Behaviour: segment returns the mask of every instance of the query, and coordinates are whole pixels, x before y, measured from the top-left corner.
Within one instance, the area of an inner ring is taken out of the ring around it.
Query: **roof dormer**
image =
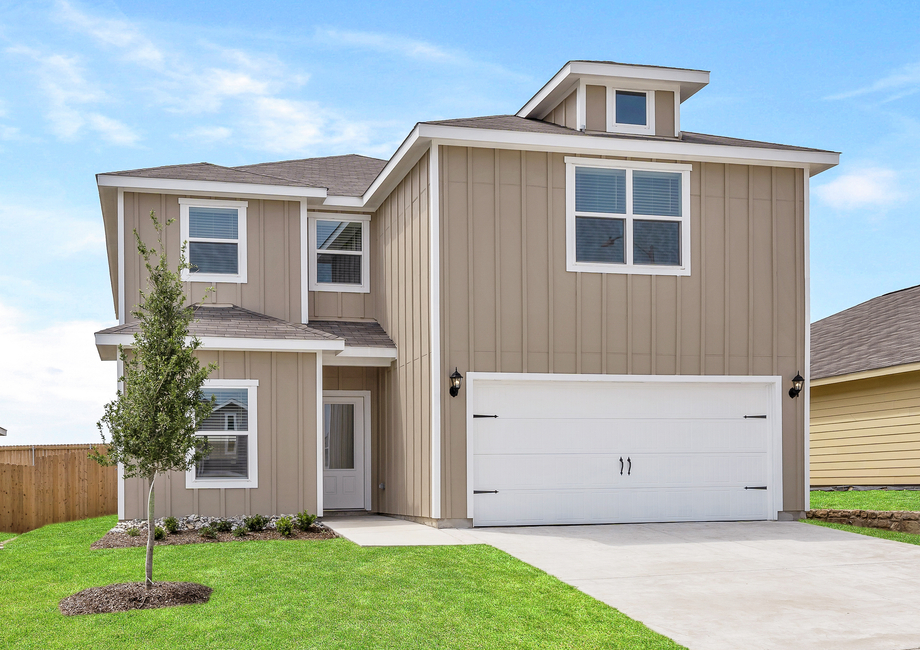
[[[678,137],[680,133],[680,104],[709,83],[709,71],[595,61],[570,61],[518,112],[516,116],[541,120],[574,129],[588,132],[633,134],[666,137]]]

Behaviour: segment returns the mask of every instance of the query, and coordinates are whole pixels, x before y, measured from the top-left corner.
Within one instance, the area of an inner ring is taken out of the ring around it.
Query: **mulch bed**
[[[64,616],[118,612],[145,609],[151,609],[191,604],[207,603],[212,592],[211,588],[197,583],[181,582],[162,582],[154,583],[150,590],[145,589],[145,582],[133,582],[89,588],[60,601],[59,609]]]
[[[230,533],[217,533],[216,538],[211,539],[200,536],[197,530],[185,530],[172,534],[167,534],[166,539],[154,541],[156,546],[171,545],[268,540],[323,540],[335,538],[336,534],[329,528],[314,526],[305,532],[295,528],[291,536],[287,538],[283,537],[275,530],[269,529],[259,532],[250,532],[242,537],[237,537]],[[145,547],[147,543],[147,533],[143,532],[137,536],[131,536],[124,533],[109,532],[91,545],[92,549],[124,548],[133,547]]]

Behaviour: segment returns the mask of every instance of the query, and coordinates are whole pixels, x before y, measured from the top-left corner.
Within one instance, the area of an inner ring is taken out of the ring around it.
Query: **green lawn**
[[[143,548],[90,550],[89,545],[116,522],[113,516],[50,526],[23,535],[0,553],[0,607],[5,623],[0,626],[0,647],[5,648],[212,648],[323,648],[587,648],[672,649],[681,647],[637,622],[511,556],[487,546],[391,548],[361,548],[343,539],[327,541],[269,541],[156,547],[154,577],[159,580],[200,582],[215,589],[208,604],[100,615],[63,617],[56,608],[60,599],[88,587],[143,579]]]
[[[920,535],[874,528],[860,527],[814,520],[800,520],[806,523],[864,535],[917,545],[920,545]]]
[[[18,536],[18,533],[0,532],[0,542],[2,542],[8,539],[10,539]]]
[[[913,490],[876,490],[854,491],[810,491],[811,509],[854,509],[888,511],[920,511],[920,491]]]

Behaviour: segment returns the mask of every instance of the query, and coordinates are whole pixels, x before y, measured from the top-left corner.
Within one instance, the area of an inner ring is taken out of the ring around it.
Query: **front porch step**
[[[328,517],[359,516],[366,516],[374,514],[364,509],[324,509],[324,515],[318,519],[323,519]]]

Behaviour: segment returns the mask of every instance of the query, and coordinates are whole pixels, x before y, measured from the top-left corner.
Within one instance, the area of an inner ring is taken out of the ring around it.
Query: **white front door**
[[[368,440],[366,409],[370,396],[344,391],[325,391],[323,405],[323,488],[323,509],[361,509],[366,508],[366,447]]]
[[[779,402],[774,378],[701,378],[653,377],[642,380],[575,376],[524,376],[492,378],[489,373],[471,373],[468,383],[471,476],[469,494],[474,525],[520,525],[772,519],[781,507]]]

